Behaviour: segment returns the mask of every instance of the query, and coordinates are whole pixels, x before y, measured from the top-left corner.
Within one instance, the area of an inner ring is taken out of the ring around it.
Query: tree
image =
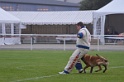
[[[104,6],[113,0],[83,0],[79,3],[81,4],[80,9],[81,10],[96,10]]]

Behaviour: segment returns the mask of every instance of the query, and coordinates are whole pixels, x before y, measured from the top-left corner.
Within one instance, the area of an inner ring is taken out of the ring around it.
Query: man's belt
[[[79,48],[90,49],[88,46],[81,45],[77,45],[75,46]]]

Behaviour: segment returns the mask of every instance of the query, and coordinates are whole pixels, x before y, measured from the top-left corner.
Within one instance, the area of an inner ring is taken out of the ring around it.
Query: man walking
[[[69,74],[75,66],[76,68],[79,72],[80,73],[82,73],[83,69],[82,70],[82,65],[80,61],[81,58],[86,54],[87,54],[90,48],[91,35],[87,28],[86,28],[82,22],[78,22],[76,25],[78,31],[77,36],[76,46],[77,48],[73,53],[70,58],[67,64],[62,72],[59,72],[59,74]]]

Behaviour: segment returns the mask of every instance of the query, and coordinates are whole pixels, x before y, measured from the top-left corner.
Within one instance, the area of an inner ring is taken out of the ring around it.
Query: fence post
[[[99,44],[100,46],[99,42],[100,36],[98,36],[97,41],[97,51],[99,51]]]
[[[66,42],[65,41],[65,37],[63,37],[64,41],[64,52],[65,50],[65,46]]]
[[[32,47],[32,42],[33,40],[32,37],[33,39],[32,35],[33,34],[30,35],[31,39],[31,43],[30,50],[34,49]]]

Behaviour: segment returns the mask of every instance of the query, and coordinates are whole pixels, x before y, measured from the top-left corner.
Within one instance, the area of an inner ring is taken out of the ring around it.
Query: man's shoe
[[[66,71],[61,71],[63,72],[59,72],[59,74],[70,74]]]
[[[83,71],[83,69],[81,69],[77,71],[79,72],[77,73],[82,73]]]
[[[63,71],[61,72],[58,73],[60,74],[64,74],[62,75],[66,74],[68,74]]]

